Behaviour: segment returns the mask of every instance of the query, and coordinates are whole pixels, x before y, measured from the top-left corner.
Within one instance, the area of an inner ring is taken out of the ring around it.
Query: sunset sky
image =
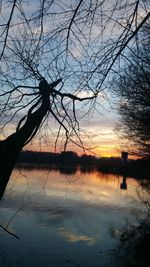
[[[65,125],[64,129],[69,129],[69,137],[73,138],[73,143],[69,142],[67,146],[67,150],[73,150],[80,154],[93,152],[100,156],[120,156],[120,151],[125,148],[121,147],[122,142],[114,131],[115,126],[118,121],[117,112],[117,100],[114,100],[112,81],[112,77],[119,73],[120,70],[124,69],[123,63],[124,55],[127,56],[129,51],[128,46],[133,47],[137,41],[130,37],[147,12],[144,1],[125,1],[70,1],[42,1],[29,0],[31,1],[16,2],[14,6],[6,1],[2,4],[0,23],[0,33],[3,40],[1,44],[3,53],[1,63],[0,70],[2,77],[0,81],[2,90],[1,99],[1,114],[0,121],[1,127],[0,138],[4,139],[16,130],[16,126],[29,109],[37,100],[39,80],[44,77],[49,84],[55,81],[62,79],[61,83],[56,88],[58,92],[72,94],[78,97],[90,97],[97,96],[96,102],[76,101],[76,117],[73,111],[73,100],[68,97],[62,99],[59,94],[55,94],[55,100],[51,94],[51,101],[52,107],[49,118],[42,124],[42,128],[35,138],[24,148],[41,151],[55,151],[59,152],[64,149],[65,137],[64,132],[59,130],[60,123],[56,122],[56,116],[61,122],[65,121]],[[20,85],[20,90],[12,89]],[[127,40],[131,40],[122,48]],[[84,151],[83,147],[90,149]],[[5,93],[12,90],[11,94]],[[58,134],[59,132],[59,137],[56,145]],[[36,86],[35,91],[32,87]],[[8,42],[9,46],[4,44]],[[8,25],[11,27],[7,30]],[[10,25],[8,23],[10,17]]]
[[[85,118],[79,119],[80,127],[80,136],[85,148],[90,148],[90,151],[87,150],[84,151],[83,149],[72,143],[68,142],[67,150],[71,150],[76,151],[79,155],[86,152],[88,154],[93,152],[98,156],[110,157],[111,156],[120,156],[120,152],[123,148],[121,146],[121,141],[118,136],[114,129],[118,120],[117,112],[109,105],[107,101],[105,101],[101,110],[101,114],[99,114],[95,111],[91,114]],[[54,120],[50,124],[51,129],[44,131],[43,135],[39,133],[37,136],[25,149],[30,149],[40,151],[38,150],[45,151],[50,151],[54,152],[55,150],[54,146],[58,130],[58,126]],[[65,137],[62,133],[57,144],[57,152],[62,151],[64,147]],[[79,144],[79,142],[75,137],[74,141],[76,139]],[[51,120],[49,118],[49,123]]]

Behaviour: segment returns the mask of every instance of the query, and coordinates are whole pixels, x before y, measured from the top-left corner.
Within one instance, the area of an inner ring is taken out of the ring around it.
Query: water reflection
[[[77,172],[68,170],[68,176],[65,171],[53,169],[49,170],[25,169],[27,170],[15,170],[8,185],[6,193],[1,203],[0,216],[0,224],[4,226],[9,226],[8,230],[20,237],[19,241],[1,229],[0,230],[0,266],[18,266],[47,266],[60,267],[77,265],[89,267],[106,266],[111,263],[110,251],[116,244],[117,240],[113,238],[110,229],[119,229],[127,224],[136,224],[140,218],[145,216],[147,211],[138,194],[140,187],[139,181],[129,178],[125,179],[120,176],[110,175],[106,175],[96,171],[88,172],[77,170]],[[129,184],[126,190],[120,190],[120,184],[125,184]],[[144,196],[148,198],[148,193],[143,192]]]
[[[120,189],[125,190],[127,190],[127,180],[126,182],[127,178],[126,180],[126,175],[123,175],[123,179],[121,183],[120,184]]]

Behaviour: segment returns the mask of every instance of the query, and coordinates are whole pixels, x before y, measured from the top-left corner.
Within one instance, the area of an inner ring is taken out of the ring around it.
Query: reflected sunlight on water
[[[138,224],[139,220],[145,217],[147,210],[144,201],[149,197],[147,192],[142,189],[138,181],[132,178],[123,179],[123,177],[115,175],[105,174],[95,171],[89,173],[77,171],[75,174],[70,175],[62,174],[57,170],[24,169],[14,171],[1,204],[0,215],[0,224],[5,227],[11,232],[19,236],[19,240],[9,234],[0,227],[0,266],[50,266],[55,267],[60,266],[80,266],[91,267],[115,265],[111,258],[111,250],[116,246],[118,241],[114,238],[112,229],[121,229],[127,225],[132,224]]]

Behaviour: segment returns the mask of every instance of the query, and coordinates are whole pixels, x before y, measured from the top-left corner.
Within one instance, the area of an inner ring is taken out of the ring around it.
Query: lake
[[[0,225],[6,228],[12,234],[10,234],[1,227],[0,230],[0,267],[8,266],[15,267],[32,267],[30,266],[43,267],[47,266],[56,267],[74,267],[72,266],[89,267],[122,266],[113,252],[119,243],[119,232],[133,225],[136,225],[147,216],[147,211],[146,202],[149,196],[146,190],[141,186],[140,182],[132,178],[123,179],[123,177],[117,175],[105,174],[95,171],[77,170],[76,172],[70,171],[60,171],[56,169],[38,169],[15,169],[12,175],[0,206]]]

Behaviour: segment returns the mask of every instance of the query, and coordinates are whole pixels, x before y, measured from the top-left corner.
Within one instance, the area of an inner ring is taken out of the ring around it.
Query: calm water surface
[[[51,171],[35,169],[29,170],[14,170],[4,197],[0,207],[0,225],[7,228],[7,230],[19,237],[19,240],[0,228],[0,267],[7,266],[29,267],[32,266],[71,267],[76,266],[84,267],[117,266],[117,260],[113,255],[113,251],[119,242],[116,233],[131,225],[138,225],[139,221],[145,217],[147,213],[146,205],[144,203],[148,197],[146,192],[135,179],[127,178],[121,186],[123,179],[121,176],[106,174],[94,171],[89,173],[77,171],[75,174],[69,175],[63,174],[56,170]]]

